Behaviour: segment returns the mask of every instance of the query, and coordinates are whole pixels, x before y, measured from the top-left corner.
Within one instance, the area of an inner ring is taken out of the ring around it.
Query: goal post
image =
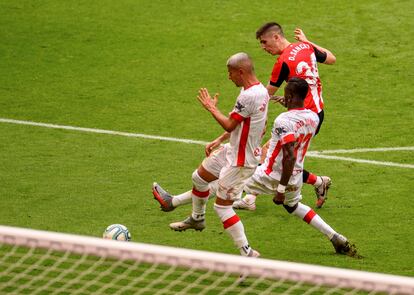
[[[142,243],[114,241],[91,237],[4,226],[0,226],[0,294],[385,294],[414,294],[414,278],[352,270],[256,258],[250,258],[233,255],[147,244]]]

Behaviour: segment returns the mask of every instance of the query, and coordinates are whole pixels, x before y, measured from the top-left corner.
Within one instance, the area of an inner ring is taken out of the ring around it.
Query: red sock
[[[307,180],[306,183],[309,184],[314,185],[317,180],[317,175],[311,173],[310,172]]]

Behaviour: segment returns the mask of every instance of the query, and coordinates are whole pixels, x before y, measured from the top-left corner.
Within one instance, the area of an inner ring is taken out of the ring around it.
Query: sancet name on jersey
[[[309,125],[315,128],[317,127],[318,123],[311,119],[308,118],[304,121],[300,121],[296,122],[295,129],[294,131],[296,132],[298,129],[306,125]]]
[[[289,60],[294,61],[296,56],[301,50],[306,49],[310,49],[310,45],[309,45],[305,43],[301,43],[293,48],[290,52],[291,57],[290,55],[288,58]]]

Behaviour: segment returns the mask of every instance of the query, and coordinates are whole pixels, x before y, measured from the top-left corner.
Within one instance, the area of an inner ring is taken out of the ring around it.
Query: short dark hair
[[[278,34],[284,37],[283,29],[282,29],[281,25],[275,22],[268,22],[260,27],[256,32],[256,39],[258,39],[263,35],[269,31],[274,31]]]
[[[293,98],[297,98],[301,100],[304,100],[309,90],[309,86],[307,82],[303,79],[299,77],[292,77],[292,78],[288,80],[286,87],[291,93],[293,97]]]

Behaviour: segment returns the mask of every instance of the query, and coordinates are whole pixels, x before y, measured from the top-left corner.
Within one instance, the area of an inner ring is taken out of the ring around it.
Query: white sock
[[[173,196],[172,203],[172,204],[174,207],[178,207],[182,205],[188,204],[192,202],[192,192],[191,190],[175,196]],[[212,198],[216,196],[215,195],[217,188],[217,181],[212,181],[214,182],[209,183],[209,194],[208,198]]]
[[[186,192],[185,192],[179,195],[174,196],[172,199],[172,204],[174,207],[178,207],[182,205],[188,204],[192,202],[192,194],[191,190]]]
[[[242,256],[248,256],[251,250],[250,246],[249,246],[247,238],[244,231],[244,227],[242,223],[237,215],[231,206],[223,206],[214,204],[214,208],[217,214],[221,220],[226,231],[232,238],[237,248],[239,249]]]
[[[197,170],[195,170],[192,175],[193,188],[191,193],[192,195],[192,218],[195,220],[204,220],[205,213],[206,209],[206,205],[208,200],[209,194],[209,183],[205,180],[199,175]]]
[[[192,214],[192,218],[195,220],[204,220],[205,216],[206,206],[208,199],[208,197],[197,197],[196,195],[192,194],[192,209],[193,207]]]
[[[298,217],[306,222],[328,237],[329,241],[333,236],[336,233],[319,215],[315,213],[315,211],[308,206],[303,204],[299,202],[297,208],[291,213],[294,215]]]
[[[312,185],[315,187],[319,187],[322,183],[322,179],[319,175],[318,177],[317,175],[315,183]]]

